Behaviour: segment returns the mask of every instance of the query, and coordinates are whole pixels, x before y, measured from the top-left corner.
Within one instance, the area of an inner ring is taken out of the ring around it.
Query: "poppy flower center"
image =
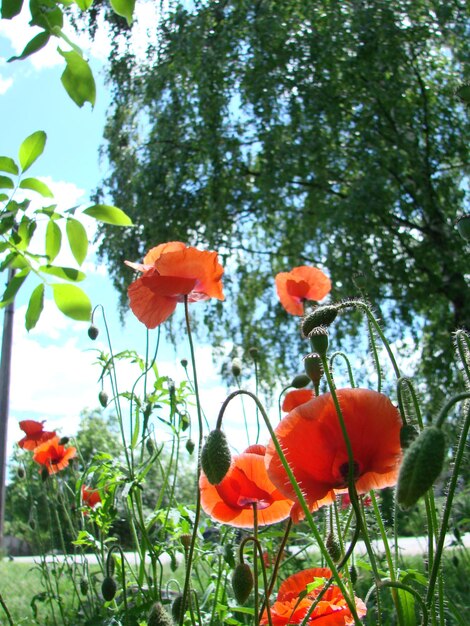
[[[347,486],[348,482],[349,474],[349,462],[347,461],[339,466],[339,472],[341,476],[344,480],[344,486]],[[353,461],[353,476],[355,481],[361,475],[360,470],[359,464],[357,461]]]

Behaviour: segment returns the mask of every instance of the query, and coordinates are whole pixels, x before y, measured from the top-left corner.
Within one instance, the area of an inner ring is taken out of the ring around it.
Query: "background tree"
[[[468,265],[464,245],[454,227],[455,219],[465,211],[469,132],[467,112],[455,92],[468,77],[468,16],[464,2],[431,0],[359,0],[337,3],[299,0],[245,1],[197,1],[191,9],[176,1],[157,28],[157,44],[149,46],[146,61],[137,61],[130,46],[114,47],[109,72],[113,98],[105,133],[105,148],[112,170],[101,191],[129,213],[138,229],[116,232],[103,225],[101,251],[125,303],[125,286],[132,279],[123,259],[139,260],[148,248],[160,242],[177,239],[218,249],[227,265],[228,304],[210,304],[206,319],[216,344],[227,336],[244,349],[256,344],[267,383],[279,374],[280,366],[299,368],[297,327],[281,308],[274,294],[274,273],[305,263],[325,268],[333,278],[333,298],[366,297],[380,311],[393,340],[410,331],[422,351],[421,368],[434,394],[452,379],[450,332],[469,323]],[[358,317],[346,316],[336,331],[341,338],[342,326],[357,327]]]

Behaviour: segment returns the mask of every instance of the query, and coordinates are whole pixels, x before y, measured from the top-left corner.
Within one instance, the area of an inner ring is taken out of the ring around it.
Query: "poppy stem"
[[[261,620],[261,615],[265,607],[269,602],[269,598],[272,592],[277,576],[281,561],[284,551],[290,532],[293,523],[291,518],[289,517],[287,521],[286,527],[284,533],[281,543],[279,547],[270,580],[269,585],[266,587],[265,596],[261,605],[260,614],[260,618]]]
[[[258,560],[257,556],[258,538],[258,513],[257,502],[252,502],[253,516],[253,534],[255,543],[255,547],[253,555],[254,586],[254,606],[255,626],[258,626],[259,622],[259,595],[258,572]],[[261,555],[261,561],[262,559],[262,553]]]
[[[329,363],[331,371],[333,369],[334,361],[337,357],[342,357],[346,364],[348,373],[349,381],[351,388],[356,388],[353,371],[351,365],[347,356],[344,352],[340,351],[335,351],[330,357]]]

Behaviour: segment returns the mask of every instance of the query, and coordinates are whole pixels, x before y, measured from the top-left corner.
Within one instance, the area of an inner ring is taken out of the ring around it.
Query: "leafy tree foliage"
[[[465,209],[469,132],[467,112],[456,92],[468,77],[468,21],[464,2],[436,0],[361,0],[338,2],[296,0],[252,1],[208,0],[190,4],[176,2],[157,26],[157,44],[150,45],[145,62],[138,61],[130,46],[115,47],[108,72],[114,96],[106,127],[106,152],[112,169],[100,192],[110,193],[115,204],[124,207],[138,228],[122,233],[103,227],[101,250],[125,302],[125,286],[132,278],[122,260],[139,260],[150,246],[177,239],[218,249],[227,265],[228,305],[211,304],[206,317],[216,342],[229,335],[237,346],[258,346],[265,377],[275,377],[279,363],[299,368],[297,327],[281,308],[274,294],[274,273],[302,264],[321,266],[332,276],[334,299],[363,296],[379,309],[394,339],[403,336],[404,324],[422,344],[422,371],[436,387],[451,380],[451,331],[469,322],[468,259],[453,222]],[[359,318],[348,315],[338,326],[339,337],[343,325],[356,326]]]

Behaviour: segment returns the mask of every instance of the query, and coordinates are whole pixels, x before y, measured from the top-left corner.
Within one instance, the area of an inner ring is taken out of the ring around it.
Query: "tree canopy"
[[[112,170],[99,193],[110,194],[114,203],[126,211],[138,227],[123,232],[101,227],[101,251],[125,303],[125,288],[132,278],[122,260],[139,260],[151,246],[174,239],[218,249],[226,266],[227,303],[208,305],[206,319],[215,342],[228,336],[243,350],[256,344],[266,372],[274,376],[280,363],[299,368],[297,327],[278,304],[274,289],[274,274],[302,264],[319,266],[332,277],[334,299],[364,296],[379,310],[394,339],[404,336],[404,324],[421,343],[423,370],[428,379],[443,385],[451,379],[451,331],[469,324],[468,253],[453,224],[466,210],[469,134],[468,113],[457,92],[468,78],[468,16],[464,2],[433,0],[356,0],[348,2],[289,0],[210,0],[191,3],[174,2],[158,24],[144,61],[125,43],[127,28],[120,28],[124,44],[114,46],[108,73],[113,96],[105,133],[105,151]],[[343,320],[349,325],[358,323],[355,316]]]

